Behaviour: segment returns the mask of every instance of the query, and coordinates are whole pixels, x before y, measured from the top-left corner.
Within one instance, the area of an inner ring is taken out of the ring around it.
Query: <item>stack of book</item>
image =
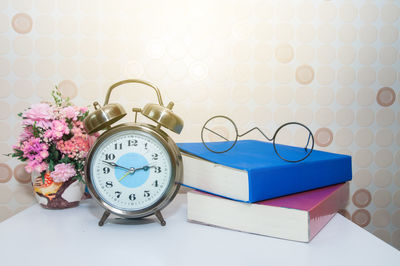
[[[308,242],[321,230],[338,211],[346,206],[349,198],[349,185],[347,181],[351,180],[352,174],[350,156],[314,150],[306,160],[298,163],[288,163],[277,156],[271,143],[251,140],[238,141],[233,149],[225,153],[214,153],[206,149],[202,143],[182,143],[178,144],[183,156],[184,174],[182,185],[195,189],[188,192],[188,220],[200,223],[252,233],[297,241]],[[301,148],[287,146],[288,152]]]

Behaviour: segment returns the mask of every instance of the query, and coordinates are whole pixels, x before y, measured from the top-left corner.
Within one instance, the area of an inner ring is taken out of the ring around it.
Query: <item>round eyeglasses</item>
[[[223,115],[218,115],[212,117],[206,121],[201,130],[201,139],[204,146],[210,151],[216,153],[224,153],[232,149],[236,144],[239,137],[242,137],[253,131],[257,131],[263,135],[267,140],[272,141],[275,153],[284,161],[294,163],[302,161],[310,155],[314,147],[314,137],[310,129],[302,123],[296,122],[289,122],[281,125],[275,132],[272,138],[270,138],[261,130],[257,127],[254,127],[247,131],[239,135],[238,129],[234,121],[228,117]],[[291,140],[293,133],[296,146],[305,148],[300,149],[296,149],[284,144]],[[218,145],[210,145],[210,142],[218,142]],[[211,141],[207,143],[206,139],[210,139]]]

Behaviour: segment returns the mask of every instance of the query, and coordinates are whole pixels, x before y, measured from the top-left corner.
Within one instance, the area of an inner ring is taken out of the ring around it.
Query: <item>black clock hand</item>
[[[124,167],[117,164],[113,162],[102,161],[105,163],[106,163],[111,166],[116,167],[118,167],[129,171],[132,169]]]
[[[136,170],[142,170],[146,171],[153,167],[157,167],[153,165],[146,165],[148,166],[144,166],[140,168],[137,168],[134,170],[138,171]]]
[[[120,182],[121,181],[126,177],[129,175],[133,174],[138,170],[142,170],[146,171],[153,167],[157,167],[153,165],[146,165],[148,166],[144,166],[140,168],[133,168],[133,167],[129,169],[128,170],[118,181]],[[108,163],[110,164],[110,162],[105,162]],[[112,164],[114,164],[113,162]],[[126,167],[125,169],[127,169]]]

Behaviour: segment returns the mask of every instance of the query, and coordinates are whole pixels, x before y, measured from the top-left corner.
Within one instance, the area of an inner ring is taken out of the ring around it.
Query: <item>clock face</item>
[[[133,129],[125,129],[104,139],[93,152],[92,158],[90,164],[91,181],[94,189],[100,198],[109,205],[117,209],[125,211],[135,211],[142,210],[151,206],[160,200],[167,191],[172,179],[172,174],[171,159],[167,150],[159,140],[151,135],[145,132]]]

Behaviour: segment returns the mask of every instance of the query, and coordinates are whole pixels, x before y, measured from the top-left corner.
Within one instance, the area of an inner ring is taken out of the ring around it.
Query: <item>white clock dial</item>
[[[103,141],[98,147],[94,153],[91,161],[90,170],[92,182],[94,188],[101,199],[109,205],[120,210],[129,211],[135,211],[144,209],[151,206],[160,200],[167,191],[172,178],[172,173],[171,160],[167,151],[160,141],[146,132],[131,129],[127,129],[112,135]]]

